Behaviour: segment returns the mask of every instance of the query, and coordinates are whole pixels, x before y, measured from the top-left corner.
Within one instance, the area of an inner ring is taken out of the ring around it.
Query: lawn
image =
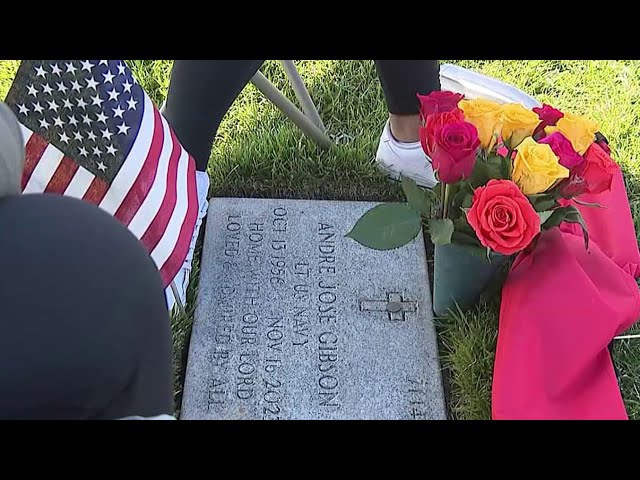
[[[385,201],[403,199],[399,187],[389,182],[376,171],[373,158],[387,111],[372,61],[326,61],[298,61],[298,68],[318,106],[324,122],[339,146],[331,152],[322,151],[304,137],[250,84],[232,107],[221,126],[210,160],[211,196],[235,196]],[[475,60],[471,61],[449,61],[490,75],[519,87],[541,100],[567,111],[588,115],[600,123],[602,132],[609,138],[615,158],[623,167],[637,231],[640,232],[640,94],[640,61],[509,61]],[[497,332],[498,295],[494,295],[470,312],[437,320],[443,365],[448,383],[451,417],[463,419],[490,419],[491,376]],[[623,396],[631,419],[640,419],[640,339],[616,341],[614,359],[620,371]],[[176,382],[176,407],[179,411],[182,382],[197,286],[198,258],[196,254],[194,273],[188,294],[189,308],[185,315],[173,315]],[[161,104],[167,91],[171,62],[159,60],[128,61],[139,81],[157,104]],[[0,98],[4,98],[18,65],[18,61],[0,61]],[[274,83],[294,98],[282,71],[276,62],[268,62],[262,70]]]

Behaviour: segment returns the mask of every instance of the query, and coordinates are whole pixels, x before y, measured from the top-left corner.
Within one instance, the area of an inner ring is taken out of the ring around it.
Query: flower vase
[[[435,245],[434,266],[433,306],[434,313],[438,316],[446,314],[450,309],[455,310],[457,304],[463,309],[471,306],[477,302],[483,291],[488,285],[494,275],[503,264],[508,257],[498,254],[492,253],[488,259],[472,253],[464,247],[456,244]]]

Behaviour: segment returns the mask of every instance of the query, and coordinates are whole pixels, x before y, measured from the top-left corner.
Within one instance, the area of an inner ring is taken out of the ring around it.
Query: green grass
[[[340,147],[331,152],[322,151],[309,141],[269,102],[251,85],[244,90],[222,123],[211,157],[209,170],[212,196],[236,196],[357,200],[398,200],[403,198],[400,189],[376,172],[373,161],[381,128],[388,114],[372,61],[297,61],[299,70],[319,108],[322,118]],[[624,169],[636,230],[640,232],[640,74],[640,61],[508,61],[476,60],[453,62],[513,84],[542,100],[573,113],[586,114],[600,123],[601,129],[610,140],[615,157]],[[491,375],[497,334],[499,297],[495,295],[473,310],[438,320],[443,370],[448,381],[449,404],[452,417],[464,419],[490,419]],[[623,396],[631,418],[640,419],[640,339],[616,342],[615,361],[620,370]],[[188,342],[196,296],[199,255],[196,255],[193,278],[188,293],[189,308],[185,315],[173,315],[176,382],[176,408],[179,406]],[[167,93],[171,61],[129,61],[138,79],[159,106]],[[262,71],[291,98],[295,98],[278,63],[268,62]],[[0,98],[4,98],[18,65],[17,61],[0,61]]]

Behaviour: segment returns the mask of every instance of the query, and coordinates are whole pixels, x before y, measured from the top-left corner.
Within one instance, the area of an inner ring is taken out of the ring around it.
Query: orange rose
[[[482,245],[504,255],[511,255],[526,248],[540,231],[540,218],[529,201],[514,182],[507,180],[498,180],[492,179],[483,187],[477,188],[474,192],[472,207],[467,214],[467,220],[475,232]]]

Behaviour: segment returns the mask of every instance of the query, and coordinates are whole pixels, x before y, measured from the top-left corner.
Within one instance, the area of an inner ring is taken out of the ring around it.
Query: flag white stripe
[[[24,194],[33,193],[40,193],[44,191],[64,157],[64,154],[54,146],[52,144],[48,144],[44,152],[36,166],[28,182],[23,191]]]
[[[143,166],[152,142],[154,129],[154,107],[148,96],[144,94],[144,110],[140,128],[133,146],[103,199],[99,205],[102,209],[113,215],[121,205],[129,191],[137,179],[139,173]]]
[[[83,167],[79,166],[78,170],[67,187],[63,194],[66,195],[77,198],[82,198],[88,189],[95,176]],[[34,133],[20,122],[19,125],[23,138],[25,147],[31,137]],[[31,178],[36,174],[35,170]],[[47,187],[45,185],[42,190]],[[51,144],[50,146],[54,148]]]
[[[135,214],[128,227],[137,238],[141,238],[144,234],[160,209],[167,189],[167,175],[169,168],[169,162],[173,149],[173,144],[168,123],[161,117],[162,126],[164,134],[162,149],[155,178],[150,190],[140,207]]]
[[[160,241],[152,252],[151,255],[159,270],[160,270],[173,251],[179,239],[181,228],[188,210],[189,203],[188,190],[188,174],[189,156],[186,151],[182,149],[178,167],[177,184],[177,198],[175,207],[165,232]]]
[[[23,138],[25,147],[27,143],[33,133],[32,131],[21,123],[19,123],[19,125]]]
[[[95,177],[91,172],[80,166],[69,184],[64,192],[64,195],[69,196],[80,199],[84,196]]]

